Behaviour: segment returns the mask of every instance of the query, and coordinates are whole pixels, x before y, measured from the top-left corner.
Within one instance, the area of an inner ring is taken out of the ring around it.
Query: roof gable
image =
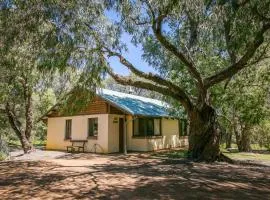
[[[164,102],[154,99],[144,97],[125,93],[119,92],[114,91],[106,89],[97,89],[96,95],[100,98],[95,98],[94,102],[91,102],[87,108],[76,115],[84,114],[103,113],[108,113],[108,109],[106,110],[104,106],[99,103],[97,104],[98,99],[102,100],[106,102],[115,108],[114,112],[117,113],[121,112],[133,115],[153,117],[175,117],[170,114],[168,110],[169,106]],[[45,119],[51,117],[61,116],[58,111],[58,110],[61,105],[62,104],[58,103],[48,110],[48,112],[39,119]],[[98,107],[102,106],[102,108]]]

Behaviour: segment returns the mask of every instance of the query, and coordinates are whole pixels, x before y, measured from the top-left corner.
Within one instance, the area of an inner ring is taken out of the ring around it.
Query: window
[[[133,135],[136,136],[160,136],[161,134],[161,119],[157,118],[136,118],[133,122]]]
[[[161,119],[154,119],[154,135],[161,135]]]
[[[182,119],[180,120],[179,121],[179,135],[182,136],[187,136],[188,135],[187,128],[187,120],[183,119]]]
[[[97,136],[98,134],[98,118],[89,118],[88,121],[88,136]]]
[[[65,129],[65,139],[71,139],[71,135],[72,125],[72,120],[70,119],[68,120],[66,120]]]

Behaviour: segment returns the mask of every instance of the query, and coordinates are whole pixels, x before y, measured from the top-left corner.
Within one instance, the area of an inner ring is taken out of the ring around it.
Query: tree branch
[[[197,70],[193,62],[185,56],[182,52],[178,50],[179,49],[168,40],[166,38],[162,33],[162,23],[164,19],[168,15],[159,15],[155,20],[153,17],[153,21],[152,28],[154,33],[159,42],[169,51],[174,54],[177,58],[179,58],[182,63],[187,67],[188,71],[191,75],[198,83],[198,84],[202,90],[203,88],[203,82],[200,74]]]
[[[138,19],[131,17],[130,18],[133,22],[134,24],[139,26],[142,25],[151,25],[151,22],[145,21],[141,21]]]
[[[223,20],[224,32],[225,38],[226,48],[227,46],[227,51],[230,57],[231,63],[232,64],[234,64],[236,61],[236,56],[234,51],[231,47],[231,24],[230,26],[231,20]]]
[[[5,107],[5,111],[9,120],[9,122],[12,128],[18,137],[21,138],[21,134],[22,130],[20,129],[21,123],[17,118],[14,112],[11,108],[10,103],[7,102]]]
[[[246,52],[241,58],[238,62],[232,64],[232,65],[225,69],[221,71],[216,74],[205,79],[204,81],[206,88],[208,88],[218,83],[223,81],[228,78],[232,76],[244,68],[247,67],[248,61],[252,58],[256,51],[261,45],[264,41],[264,33],[270,29],[270,23],[268,24],[264,24],[261,30],[257,33],[253,42],[248,45]]]
[[[237,59],[235,52],[231,47],[231,27],[230,22],[231,24],[231,19],[225,20],[224,18],[223,23],[224,29],[225,41],[227,49],[227,51],[229,55],[231,63],[232,64],[234,64],[236,61],[236,57]],[[226,89],[228,85],[231,80],[232,76],[230,77],[229,77],[224,86],[224,89]]]
[[[180,101],[185,108],[185,109],[189,110],[193,108],[192,104],[189,99],[186,95],[185,93],[178,93],[174,91],[171,91],[170,88],[153,84],[153,83],[142,81],[133,80],[130,78],[115,74],[110,66],[106,65],[108,72],[109,75],[117,82],[123,85],[128,85],[136,87],[154,91],[164,95],[169,96],[175,99]]]
[[[174,92],[178,93],[182,93],[183,94],[187,97],[187,94],[185,94],[184,90],[178,86],[167,80],[157,75],[150,73],[146,73],[141,71],[136,68],[126,59],[120,54],[116,52],[113,52],[108,49],[107,50],[110,56],[117,56],[119,59],[120,63],[127,67],[130,71],[139,77],[146,78],[144,79],[150,80],[160,85],[166,86],[171,89],[175,91]]]

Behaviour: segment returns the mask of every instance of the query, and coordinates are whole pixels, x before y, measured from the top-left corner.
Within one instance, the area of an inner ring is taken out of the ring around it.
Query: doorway
[[[119,152],[122,153],[123,153],[124,149],[124,129],[123,125],[124,127],[124,122],[123,118],[119,118]]]

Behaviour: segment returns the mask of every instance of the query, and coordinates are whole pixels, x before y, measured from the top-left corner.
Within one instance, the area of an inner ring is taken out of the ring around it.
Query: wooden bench
[[[67,146],[67,152],[76,152],[76,150],[77,148],[77,152],[84,152],[84,149],[86,142],[87,144],[87,140],[71,140],[69,141],[73,144],[71,146]]]

